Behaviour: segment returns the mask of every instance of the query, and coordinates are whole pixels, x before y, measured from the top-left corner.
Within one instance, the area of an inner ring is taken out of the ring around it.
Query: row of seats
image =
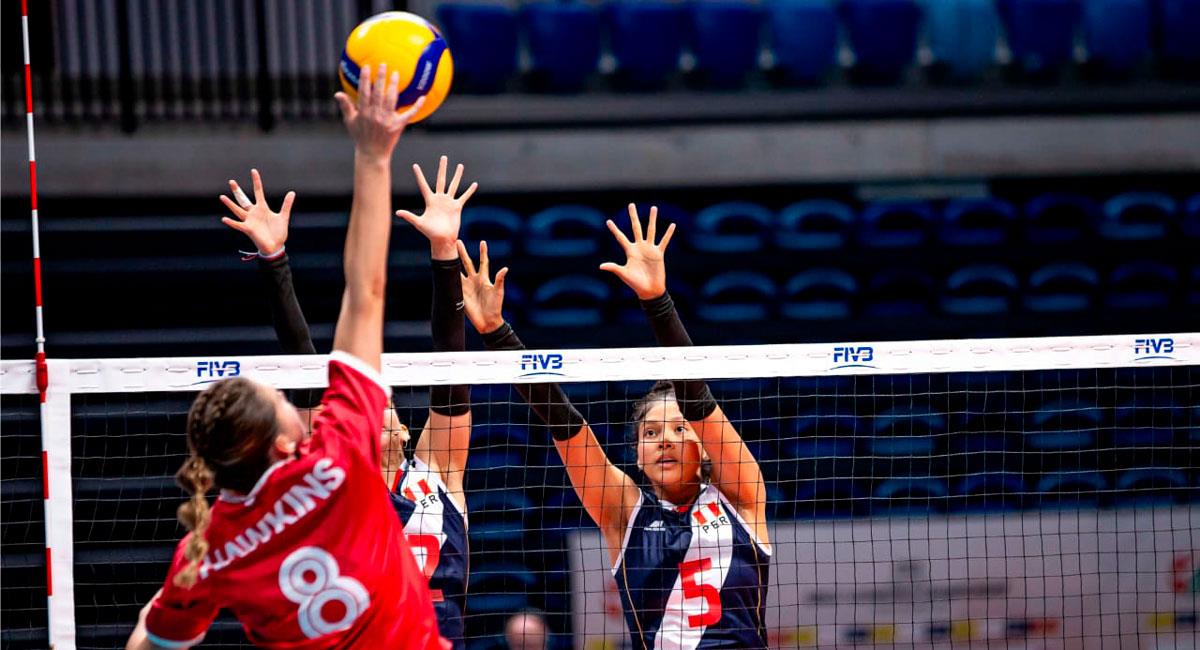
[[[769,0],[760,4],[742,0],[697,0],[690,2],[613,0],[600,7],[584,2],[535,2],[522,5],[518,12],[498,3],[442,2],[436,12],[455,56],[456,82],[469,91],[500,92],[517,72],[519,35],[525,39],[535,75],[552,91],[579,91],[599,67],[603,43],[608,42],[621,81],[634,88],[657,88],[678,71],[685,46],[693,54],[696,70],[712,87],[738,87],[759,65],[764,21],[775,66],[787,81],[800,84],[819,83],[837,63],[842,31],[854,55],[856,71],[867,80],[889,82],[899,80],[915,59],[922,32],[936,61],[956,80],[976,80],[997,62],[997,44],[1003,31],[1013,61],[1029,73],[1044,74],[1073,60],[1077,33],[1082,30],[1089,61],[1112,73],[1130,75],[1145,61],[1156,43],[1161,59],[1181,67],[1200,65],[1200,42],[1195,39],[1194,26],[1200,22],[1200,1],[1184,0]]]
[[[697,280],[695,289],[673,281],[671,289],[682,309],[709,323],[755,322],[775,319],[802,320],[837,320],[856,316],[877,317],[922,316],[939,313],[951,316],[983,316],[1025,312],[1033,314],[1073,314],[1100,308],[1112,310],[1164,309],[1176,305],[1189,309],[1200,308],[1200,265],[1184,271],[1162,262],[1147,260],[1123,263],[1104,273],[1090,265],[1069,261],[1046,264],[1023,274],[1004,264],[985,263],[962,266],[940,278],[916,268],[889,268],[861,280],[846,270],[825,267],[808,269],[778,282],[768,274],[754,271],[728,271]],[[615,319],[623,323],[640,323],[644,320],[633,302],[617,292],[615,283],[606,278],[581,273],[558,276],[534,286],[529,294],[512,284],[506,297],[509,313],[538,327],[595,327]]]
[[[965,247],[994,247],[1023,242],[1050,245],[1074,244],[1094,237],[1111,242],[1157,241],[1180,235],[1200,240],[1200,194],[1182,201],[1159,192],[1129,192],[1099,202],[1081,194],[1051,193],[1036,196],[1019,207],[999,198],[954,199],[940,204],[919,200],[885,200],[869,202],[858,210],[843,202],[830,199],[802,200],[777,211],[751,201],[730,201],[707,206],[694,214],[672,205],[659,205],[659,219],[680,224],[683,242],[696,251],[708,253],[754,253],[773,247],[787,251],[839,250],[855,244],[865,248],[903,248],[934,244]],[[524,252],[540,257],[594,256],[611,236],[604,225],[607,216],[594,207],[573,204],[548,207],[525,219],[509,209],[487,206],[466,208],[463,218],[463,236],[468,240],[487,239],[493,254],[502,257],[518,252],[518,242],[524,241]],[[611,215],[624,228],[628,228],[624,215]]]

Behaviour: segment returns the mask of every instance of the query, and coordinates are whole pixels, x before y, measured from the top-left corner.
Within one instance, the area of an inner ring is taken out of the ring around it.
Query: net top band
[[[424,386],[448,384],[491,384],[676,379],[724,379],[884,374],[941,373],[1200,365],[1200,333],[1176,333],[1069,337],[981,339],[663,348],[532,350],[515,352],[393,353],[383,356],[383,376],[393,386]],[[185,357],[51,360],[51,390],[79,393],[166,392],[197,390],[223,378],[239,375],[261,380],[281,388],[309,388],[325,386],[328,356]],[[0,361],[0,392],[7,394],[36,393],[33,361]]]

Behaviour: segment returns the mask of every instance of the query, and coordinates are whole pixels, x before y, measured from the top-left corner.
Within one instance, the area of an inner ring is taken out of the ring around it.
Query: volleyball
[[[409,12],[392,11],[378,14],[360,23],[349,35],[338,68],[338,74],[343,90],[356,102],[359,73],[365,65],[376,71],[380,64],[386,64],[389,71],[399,71],[401,91],[397,101],[397,110],[404,110],[425,95],[426,103],[410,122],[421,121],[437,110],[450,90],[453,74],[453,59],[442,34],[433,24]]]

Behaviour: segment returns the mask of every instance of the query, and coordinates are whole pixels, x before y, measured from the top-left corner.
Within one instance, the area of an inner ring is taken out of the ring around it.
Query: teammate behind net
[[[183,648],[199,643],[219,610],[226,607],[240,620],[251,642],[264,647],[311,648],[385,647],[430,649],[444,647],[436,627],[428,590],[378,480],[379,433],[390,390],[380,381],[386,265],[390,224],[390,160],[397,140],[419,105],[400,115],[394,111],[400,79],[381,67],[375,79],[366,68],[360,81],[357,107],[341,92],[336,96],[355,146],[354,195],[347,235],[344,262],[346,284],[329,367],[329,383],[309,438],[298,411],[277,390],[245,378],[235,378],[216,383],[197,397],[187,418],[190,455],[176,476],[193,498],[179,509],[180,520],[192,531],[179,543],[165,585],[146,607],[127,646],[131,648]],[[215,485],[222,493],[210,510],[205,493]],[[256,184],[256,198],[262,202],[261,184]]]
[[[393,407],[386,410],[381,437],[380,469],[414,555],[429,583],[440,631],[457,649],[465,648],[464,616],[468,559],[466,501],[462,484],[468,458],[471,421],[469,386],[462,385],[430,387],[430,410],[410,461],[404,457],[404,449],[410,440],[409,428],[400,422]],[[460,163],[447,185],[448,158],[441,156],[434,189],[429,186],[419,165],[412,166],[426,206],[421,216],[402,210],[396,212],[429,239],[433,282],[431,324],[434,351],[464,351],[465,345],[459,253],[456,246],[464,204],[479,187],[474,182],[458,196],[464,168]],[[316,354],[316,350],[294,288],[286,246],[293,193],[289,192],[279,213],[272,212],[265,201],[251,201],[233,180],[229,183],[234,198],[220,197],[236,218],[224,217],[223,222],[248,236],[257,248],[257,257],[280,346],[288,354]],[[320,408],[301,390],[295,398],[314,412]],[[261,193],[261,176],[252,169],[256,195]]]
[[[648,483],[644,487],[609,461],[591,428],[556,384],[517,385],[518,390],[549,429],[577,495],[602,533],[619,589],[633,648],[767,648],[765,608],[770,553],[765,512],[766,488],[760,467],[702,380],[661,382],[635,406],[633,432],[638,467]],[[625,265],[606,263],[600,269],[614,273],[638,295],[660,346],[692,345],[666,290],[664,254],[674,230],[673,224],[656,244],[657,210],[652,207],[645,236],[635,207],[630,204],[632,242],[609,220],[608,225],[627,256]],[[460,256],[466,269],[463,292],[468,316],[491,350],[525,349],[502,315],[506,267],[490,279],[486,243],[481,243],[478,272],[460,241]]]

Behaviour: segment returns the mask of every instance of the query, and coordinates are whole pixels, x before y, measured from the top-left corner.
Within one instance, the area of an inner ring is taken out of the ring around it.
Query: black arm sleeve
[[[669,293],[665,292],[661,297],[639,301],[649,320],[659,346],[666,347],[692,346],[692,342],[679,317]],[[707,384],[702,380],[673,380],[673,385],[680,409],[686,420],[693,422],[702,420],[709,415],[718,407]]]
[[[540,383],[538,384],[516,384],[516,389],[539,417],[549,428],[552,436],[555,440],[566,441],[580,433],[586,422],[556,383]],[[522,350],[526,348],[519,339],[511,326],[506,322],[494,331],[482,335],[485,346],[490,350]]]
[[[434,351],[465,351],[462,286],[460,278],[461,264],[457,258],[451,261],[432,260],[432,274],[433,282],[431,306],[431,325]],[[470,411],[470,391],[467,385],[435,386],[430,388],[430,407],[432,411],[447,416],[463,415]]]
[[[270,260],[259,257],[258,262],[259,269],[269,303],[275,332],[283,352],[289,354],[316,354],[316,350],[305,318],[295,293],[288,255],[284,253],[278,257]],[[299,389],[292,392],[292,401],[295,406],[302,408],[312,408],[319,404],[323,391],[319,389]]]

